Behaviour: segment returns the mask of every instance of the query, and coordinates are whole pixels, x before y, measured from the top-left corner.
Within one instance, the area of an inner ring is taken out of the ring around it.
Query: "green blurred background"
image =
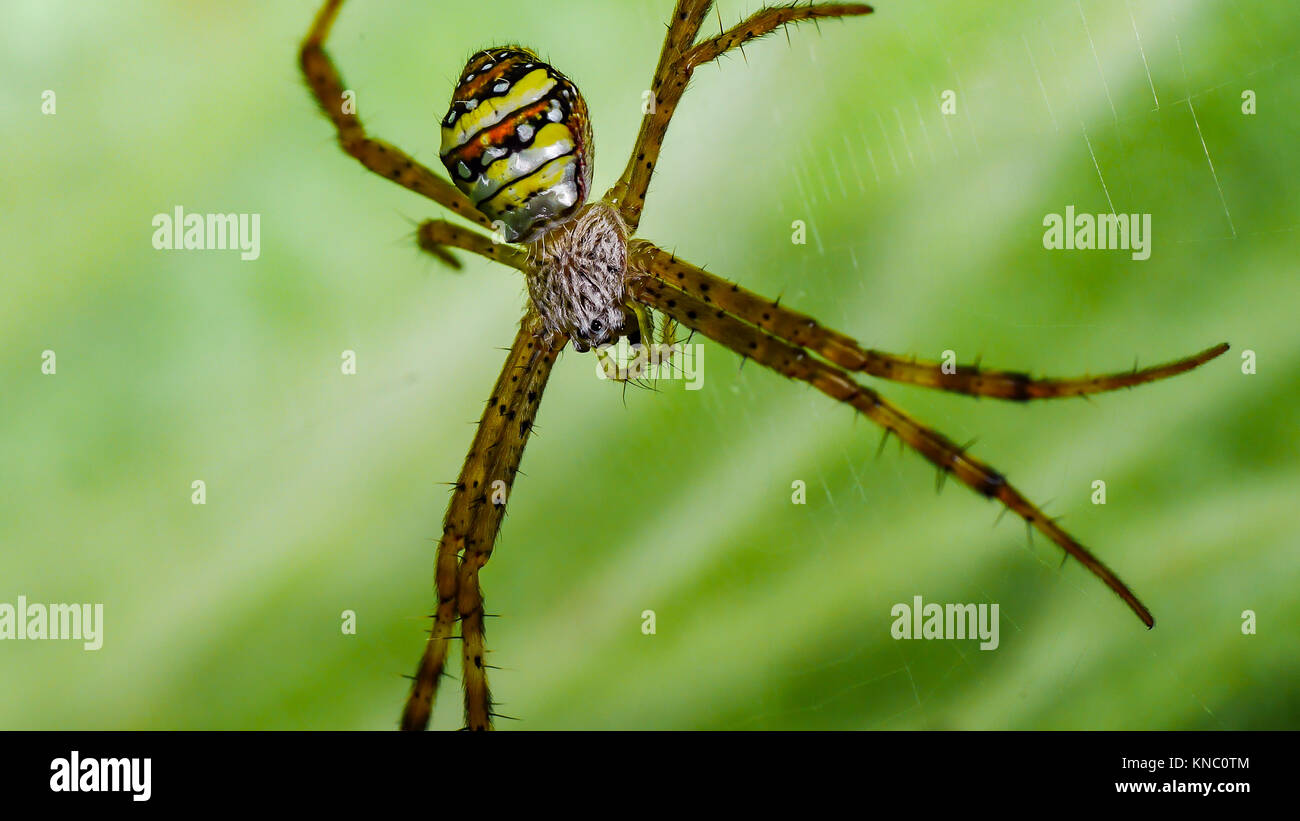
[[[1300,336],[1295,264],[1300,227],[1300,10],[1294,2],[1131,0],[983,3],[881,1],[874,17],[802,27],[700,70],[675,118],[640,233],[881,349],[1065,376],[1156,363],[1229,340],[1232,352],[1189,376],[1087,401],[1011,405],[883,384],[884,393],[1000,469],[1120,573],[1158,617],[1150,633],[1095,579],[985,501],[953,483],[936,496],[932,468],[891,446],[876,459],[877,430],[830,401],[708,344],[704,389],[625,390],[596,378],[593,357],[566,352],[554,374],[493,561],[484,572],[496,693],[510,728],[1271,728],[1300,726],[1296,511]],[[432,608],[432,556],[447,496],[524,302],[520,277],[473,258],[456,274],[414,249],[413,222],[439,214],[435,205],[367,173],[339,151],[296,72],[296,50],[316,2],[7,2],[0,14],[0,179],[0,601],[103,602],[104,649],[86,653],[77,642],[0,642],[0,728],[393,728]],[[329,43],[369,129],[437,167],[438,122],[465,57],[479,47],[513,41],[532,45],[583,88],[595,122],[597,192],[616,178],[634,136],[671,0],[440,3],[352,0]],[[151,217],[180,205],[188,211],[260,213],[262,256],[153,250]],[[1000,603],[1001,648],[890,639],[892,604],[925,601]],[[1153,214],[1152,257],[1042,249],[1045,213],[1114,210]],[[460,726],[456,681],[437,706],[435,727]],[[723,0],[720,19],[730,25],[759,4]],[[339,373],[345,349],[357,351],[358,375]],[[1090,504],[1093,480],[1107,481],[1107,505]],[[41,115],[42,90],[57,92],[57,115]],[[1258,635],[1242,635],[1241,612],[1257,612]],[[190,504],[193,480],[207,482],[207,505]],[[342,635],[341,611],[357,612],[357,635]],[[1242,350],[1257,352],[1258,374],[1241,373]],[[57,352],[57,375],[40,373],[45,349]],[[808,244],[791,243],[793,220],[808,224]],[[793,481],[807,482],[807,505],[791,504]],[[657,634],[641,634],[645,609],[657,612]],[[1258,114],[1242,114],[1244,89],[1256,92]],[[938,111],[947,89],[956,92],[957,114]]]

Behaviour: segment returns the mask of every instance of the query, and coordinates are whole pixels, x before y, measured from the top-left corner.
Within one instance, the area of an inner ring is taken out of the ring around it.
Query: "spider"
[[[576,85],[531,50],[512,45],[479,50],[463,69],[442,125],[440,157],[454,185],[390,143],[369,136],[345,98],[343,81],[323,47],[343,0],[325,0],[301,47],[301,66],[309,87],[334,126],[342,149],[369,169],[451,210],[492,235],[441,220],[424,221],[417,229],[418,246],[455,268],[460,264],[450,249],[472,252],[519,270],[527,280],[529,303],[451,494],[435,559],[436,614],[402,716],[402,730],[426,729],[457,621],[460,627],[466,729],[491,729],[495,714],[487,682],[481,569],[489,560],[548,377],[559,354],[569,342],[580,353],[625,339],[634,346],[654,339],[656,311],[665,315],[661,337],[676,322],[783,376],[801,381],[855,410],[969,488],[1014,512],[1079,562],[1122,599],[1149,629],[1155,622],[1149,610],[1105,564],[1024,497],[1003,475],[856,380],[854,373],[974,396],[1020,401],[1082,396],[1153,382],[1191,370],[1225,353],[1227,343],[1163,365],[1093,377],[1033,379],[1026,373],[961,366],[952,368],[869,349],[817,321],[699,268],[636,235],[648,187],[674,111],[696,69],[757,38],[796,23],[870,14],[874,9],[858,3],[810,3],[766,7],[713,37],[699,35],[713,0],[677,0],[651,83],[652,100],[620,178],[601,199],[589,201],[594,151],[586,104]]]

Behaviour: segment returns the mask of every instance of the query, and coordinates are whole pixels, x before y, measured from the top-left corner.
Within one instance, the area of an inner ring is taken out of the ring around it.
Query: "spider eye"
[[[594,319],[589,326],[589,336],[593,337],[599,334],[605,329],[602,321],[598,319]]]
[[[464,68],[442,127],[440,157],[457,186],[485,216],[504,225],[507,242],[529,242],[573,217],[590,192],[592,169],[592,137],[585,102],[574,84],[532,52],[515,46],[479,52]]]

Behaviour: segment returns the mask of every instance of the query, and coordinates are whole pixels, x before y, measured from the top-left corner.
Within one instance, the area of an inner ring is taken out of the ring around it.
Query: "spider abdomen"
[[[455,89],[450,109],[442,122],[440,158],[455,184],[502,232],[507,242],[530,242],[573,217],[585,201],[590,189],[593,153],[591,131],[585,102],[574,84],[530,50],[514,45],[478,51],[468,62]]]

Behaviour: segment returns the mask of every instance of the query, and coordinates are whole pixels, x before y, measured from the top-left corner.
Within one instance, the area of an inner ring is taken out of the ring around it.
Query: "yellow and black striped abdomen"
[[[591,183],[593,148],[586,105],[575,85],[527,48],[508,46],[482,50],[469,60],[456,87],[449,112],[443,120],[440,156],[456,186],[471,199],[479,211],[498,224],[508,242],[529,242],[572,217],[585,202]]]

